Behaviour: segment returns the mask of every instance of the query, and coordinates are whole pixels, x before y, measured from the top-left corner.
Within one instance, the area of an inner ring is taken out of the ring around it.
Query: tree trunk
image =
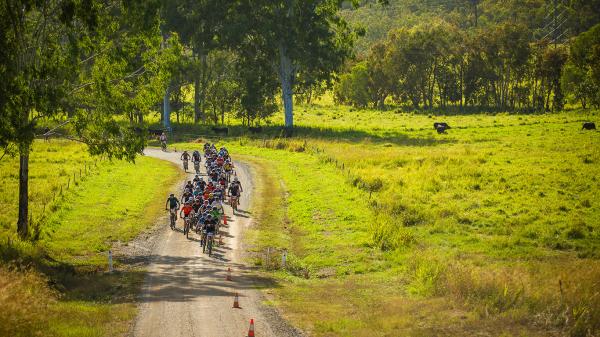
[[[17,228],[18,235],[22,238],[26,238],[28,234],[28,176],[29,170],[28,166],[29,162],[29,145],[24,145],[20,150],[19,156],[20,160],[19,177],[19,204]]]
[[[163,126],[168,129],[171,128],[170,119],[171,108],[170,105],[170,97],[169,99],[170,94],[170,90],[171,89],[167,88],[163,99]]]
[[[387,97],[387,95],[385,94],[381,94],[379,98],[378,106],[379,110],[385,110],[385,100]]]
[[[196,74],[194,84],[194,123],[198,123],[200,114],[199,104],[200,90],[200,81],[199,76],[200,75]]]
[[[224,125],[225,125],[224,121],[225,113],[225,103],[223,100],[221,103],[221,124]]]
[[[279,71],[279,75],[281,83],[282,93],[282,99],[284,107],[286,135],[290,136],[293,128],[293,93],[294,71],[292,63],[287,53],[287,48],[280,42],[279,49],[280,58]]]
[[[208,69],[207,62],[207,56],[204,52],[200,55],[201,65],[201,74],[199,96],[200,103],[199,108],[200,112],[200,116],[203,122],[206,123],[207,117],[205,112],[206,106],[206,94],[208,83],[208,77],[207,73]]]

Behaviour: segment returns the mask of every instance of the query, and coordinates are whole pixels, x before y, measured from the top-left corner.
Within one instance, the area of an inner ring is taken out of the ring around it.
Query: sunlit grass
[[[18,158],[6,158],[1,162],[0,201],[3,207],[0,213],[0,256],[4,263],[0,267],[0,288],[2,308],[0,319],[0,335],[17,336],[113,336],[127,333],[130,321],[135,317],[136,309],[134,299],[143,279],[143,272],[138,268],[122,267],[116,258],[114,263],[121,271],[107,275],[107,251],[114,242],[126,242],[153,224],[163,207],[164,187],[173,185],[181,176],[176,167],[170,163],[146,157],[137,158],[136,164],[117,161],[110,162],[89,157],[84,146],[77,143],[53,139],[50,143],[35,142],[31,156],[30,173],[30,209],[34,225],[31,230],[40,229],[37,241],[21,241],[15,237],[17,208]],[[30,266],[23,270],[11,270],[7,266]]]
[[[485,334],[514,336],[581,335],[600,332],[598,288],[600,276],[600,237],[599,178],[600,141],[598,132],[581,131],[581,121],[597,119],[599,113],[578,111],[545,115],[513,115],[505,114],[441,116],[393,111],[357,110],[324,104],[297,108],[295,122],[300,126],[294,139],[277,138],[278,115],[265,129],[266,134],[223,141],[233,153],[244,153],[260,163],[257,169],[273,187],[263,196],[271,200],[257,205],[258,225],[250,232],[259,265],[266,246],[289,250],[288,269],[269,273],[280,283],[272,299],[294,322],[316,336],[463,335]],[[437,135],[432,125],[441,120],[453,126],[447,134]]]

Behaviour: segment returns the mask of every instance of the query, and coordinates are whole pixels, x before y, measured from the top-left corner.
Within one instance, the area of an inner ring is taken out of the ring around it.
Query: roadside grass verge
[[[140,267],[121,264],[115,256],[115,273],[107,273],[107,251],[113,243],[125,243],[152,225],[162,209],[164,186],[170,186],[180,179],[181,175],[173,164],[151,158],[139,157],[135,164],[116,161],[98,161],[94,166],[81,145],[69,141],[53,140],[49,143],[35,142],[31,172],[36,178],[30,181],[33,197],[30,206],[39,229],[36,241],[20,241],[13,233],[16,214],[16,194],[6,192],[15,188],[19,176],[11,176],[17,159],[8,159],[1,163],[3,173],[1,198],[6,206],[0,216],[3,225],[0,234],[0,248],[1,266],[0,289],[3,314],[13,319],[0,319],[0,335],[23,336],[116,336],[126,334],[136,313],[134,298],[141,284],[144,274]],[[85,160],[88,164],[88,175],[82,165]]]
[[[292,322],[316,336],[357,335],[361,336],[424,335],[593,336],[600,332],[600,263],[599,259],[600,211],[597,205],[600,147],[598,132],[580,132],[582,116],[573,114],[511,116],[503,115],[454,116],[457,127],[445,135],[437,135],[430,125],[435,120],[422,116],[402,116],[407,124],[404,131],[391,131],[385,113],[378,119],[375,111],[367,111],[374,124],[364,126],[349,120],[332,128],[327,121],[319,125],[317,117],[308,127],[311,132],[291,139],[260,137],[229,138],[220,142],[237,155],[245,154],[261,162],[257,169],[274,191],[264,194],[269,200],[257,205],[258,223],[250,236],[256,264],[262,265],[264,250],[270,246],[289,251],[288,269],[282,270],[274,262],[265,269],[279,280],[280,288],[272,289],[273,301]],[[202,143],[186,143],[176,147],[198,148]],[[262,215],[267,214],[268,224],[263,224]]]

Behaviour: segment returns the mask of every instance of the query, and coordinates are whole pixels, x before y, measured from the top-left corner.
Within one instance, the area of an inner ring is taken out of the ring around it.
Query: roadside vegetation
[[[18,201],[15,194],[18,178],[13,173],[18,160],[5,157],[0,164],[1,177],[2,223],[0,234],[0,256],[2,260],[0,275],[0,302],[3,308],[0,318],[0,335],[13,336],[113,336],[126,333],[136,312],[134,297],[143,279],[143,271],[137,266],[122,265],[115,255],[115,273],[107,273],[107,252],[115,242],[125,243],[153,224],[162,208],[163,186],[175,183],[181,176],[172,164],[150,158],[138,157],[136,164],[91,158],[83,144],[64,140],[53,140],[49,142],[35,141],[30,163],[31,181],[31,206],[35,237],[30,240],[19,240],[14,229]]]
[[[246,155],[267,188],[256,207],[257,225],[248,233],[251,262],[266,269],[281,287],[271,289],[273,304],[281,308],[293,322],[316,336],[352,335],[458,335],[475,334],[545,336],[551,335],[594,336],[600,329],[598,288],[600,239],[597,180],[600,143],[597,132],[581,131],[581,121],[598,117],[598,112],[523,115],[505,114],[438,116],[324,106],[304,106],[298,116],[298,134],[294,139],[278,138],[276,128],[265,127],[266,135],[236,137],[223,141],[230,151]],[[433,128],[433,121],[447,121],[453,129],[439,136]],[[281,269],[280,254],[285,249],[288,253],[287,269]],[[175,144],[179,148],[197,148],[201,143]],[[267,266],[266,251],[269,246],[271,256]]]

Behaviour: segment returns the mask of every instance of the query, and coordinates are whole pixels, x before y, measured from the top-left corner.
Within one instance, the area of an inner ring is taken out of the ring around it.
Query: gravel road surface
[[[228,336],[247,336],[250,319],[255,319],[255,336],[297,336],[301,334],[280,318],[276,310],[262,304],[264,296],[256,289],[257,280],[249,269],[241,262],[241,236],[244,228],[250,225],[251,215],[249,211],[253,187],[251,176],[248,167],[236,161],[236,170],[244,190],[238,211],[234,216],[230,207],[226,205],[225,212],[229,216],[228,226],[222,228],[224,245],[214,247],[212,257],[202,253],[198,235],[191,233],[189,240],[182,234],[183,222],[179,218],[176,231],[169,229],[166,216],[164,228],[156,232],[157,237],[151,253],[148,271],[139,299],[140,303],[140,311],[133,330],[133,335],[141,337],[158,336],[205,336],[209,337]],[[147,148],[145,155],[173,162],[181,166],[180,152],[166,152]],[[233,304],[235,293],[239,294],[241,309],[234,309]],[[232,269],[232,281],[226,281],[228,267]],[[180,197],[182,190],[173,191],[165,190],[165,199],[171,191]],[[193,180],[193,174],[189,173],[187,180]],[[190,162],[190,169],[194,169]]]

